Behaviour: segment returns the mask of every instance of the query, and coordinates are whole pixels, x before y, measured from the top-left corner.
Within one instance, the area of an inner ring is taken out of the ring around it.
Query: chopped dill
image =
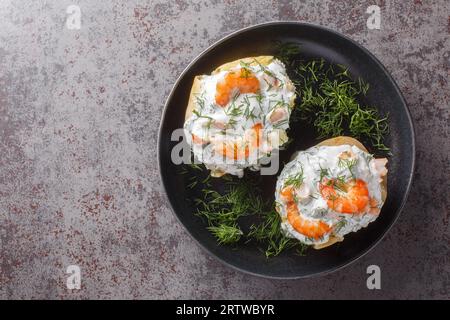
[[[226,128],[230,129],[230,128],[234,129],[237,123],[237,120],[233,118],[230,118],[228,121],[227,125],[226,123]],[[224,131],[223,134],[226,134],[226,131]]]
[[[293,186],[294,188],[298,188],[303,184],[304,176],[303,172],[303,168],[302,166],[298,173],[292,175],[288,177],[287,178],[284,183],[285,186]]]
[[[229,107],[225,110],[226,115],[235,117],[240,115],[243,113],[242,109],[242,105],[235,105],[237,104],[233,101]]]
[[[244,96],[244,105],[243,105],[245,108],[243,114],[247,120],[251,119],[253,120],[257,118],[257,116],[256,116],[251,108],[251,104],[248,96]]]
[[[258,93],[252,96],[249,97],[254,98],[255,98],[258,104],[259,108],[262,114],[264,111],[262,105],[263,95],[260,93]]]
[[[347,223],[347,221],[343,218],[341,219],[335,224],[334,228],[334,232],[336,233],[340,231]]]
[[[328,169],[326,168],[324,168],[320,167],[320,177],[319,182],[322,182],[323,178],[328,177],[329,177],[330,174]]]
[[[194,109],[193,111],[192,109],[192,113],[198,117],[199,118],[203,118],[207,119],[211,121],[213,121],[213,118],[212,117],[203,115],[198,111]]]
[[[246,62],[242,60],[240,62],[241,67],[244,68],[249,69],[251,68],[251,64]]]
[[[265,79],[264,80],[268,86],[267,91],[270,91],[273,87],[274,86]]]
[[[260,71],[261,71],[267,75],[275,79],[276,79],[281,82],[279,78],[274,75],[271,71],[259,62],[258,60],[254,59],[254,62],[260,67]],[[270,90],[269,88],[268,90]]]
[[[314,194],[310,194],[309,197],[316,200],[319,199],[316,195],[315,197]]]
[[[339,159],[338,162],[338,166],[342,168],[344,167],[345,168],[349,171],[352,177],[355,178],[355,176],[353,170],[357,163],[357,159]]]
[[[205,105],[205,101],[202,95],[201,97],[197,95],[195,97],[198,107],[199,105],[200,110],[203,110]]]
[[[335,180],[331,181],[331,183],[333,186],[335,190],[346,193],[345,192],[347,191],[347,177],[343,175],[338,175]]]

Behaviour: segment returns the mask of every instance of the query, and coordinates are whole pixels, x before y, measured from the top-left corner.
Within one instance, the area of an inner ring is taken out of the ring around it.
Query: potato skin
[[[356,139],[348,136],[339,136],[337,137],[328,139],[323,141],[316,145],[319,146],[331,146],[348,145],[355,146],[364,151],[364,152],[368,152],[368,151],[362,143]]]

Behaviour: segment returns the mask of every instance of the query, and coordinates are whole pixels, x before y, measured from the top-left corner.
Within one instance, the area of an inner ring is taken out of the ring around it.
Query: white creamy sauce
[[[380,182],[381,177],[374,164],[375,159],[369,154],[354,146],[346,145],[339,146],[327,146],[313,147],[298,153],[293,160],[286,165],[278,178],[275,195],[278,210],[282,218],[282,228],[287,236],[296,238],[307,245],[327,243],[331,234],[342,237],[351,232],[355,232],[377,219],[378,215],[369,213],[348,214],[336,212],[328,207],[327,200],[322,197],[320,190],[321,171],[327,173],[327,177],[340,177],[361,179],[366,182],[370,197],[375,199],[379,208],[383,205]],[[297,197],[296,204],[303,217],[320,219],[332,228],[332,232],[319,239],[309,238],[296,231],[287,220],[286,206],[281,198],[280,193],[285,186],[286,180],[303,171],[303,183],[296,191]],[[341,162],[339,156],[343,152],[351,152],[356,163],[351,168],[351,173],[348,167]]]
[[[286,130],[289,126],[289,120],[295,97],[295,88],[286,73],[284,65],[279,61],[274,59],[268,66],[254,65],[248,65],[244,66],[259,80],[260,90],[256,93],[247,93],[239,94],[239,90],[233,93],[229,103],[223,107],[217,104],[215,99],[217,83],[223,80],[229,71],[223,71],[213,75],[206,75],[201,77],[201,92],[195,93],[196,101],[193,114],[184,124],[186,138],[192,149],[196,159],[203,163],[210,170],[242,176],[244,168],[249,168],[259,171],[261,162],[268,156],[272,150],[287,141]],[[245,143],[245,133],[258,123],[262,125],[264,137],[257,152],[256,156],[242,159],[224,159],[224,155],[219,153],[215,147],[219,143],[227,141],[234,141]],[[271,117],[275,111],[283,114],[282,120],[274,122]],[[193,135],[201,139],[204,143],[193,143]],[[239,70],[243,67],[238,66],[230,71]],[[275,143],[270,137],[279,137]]]

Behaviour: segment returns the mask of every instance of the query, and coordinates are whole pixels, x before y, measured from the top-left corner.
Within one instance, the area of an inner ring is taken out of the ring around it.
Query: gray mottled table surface
[[[165,1],[29,1],[0,1],[0,298],[266,298],[450,298],[449,211],[449,125],[450,1],[258,1],[205,1],[189,0]],[[159,121],[164,102],[175,80],[191,59],[216,40],[242,27],[271,20],[291,20],[312,22],[333,28],[351,37],[372,51],[390,71],[401,88],[412,113],[417,133],[417,164],[414,184],[403,214],[385,239],[365,257],[343,270],[323,277],[296,281],[274,281],[242,274],[222,265],[197,246],[171,212],[160,185],[156,156],[156,144]],[[67,290],[66,285],[66,267],[73,264],[81,266],[82,286],[80,290]],[[368,290],[366,268],[372,264],[380,265],[382,275],[382,290]],[[366,8],[377,3],[381,9],[381,30],[368,30]],[[72,13],[65,12],[72,3],[81,9],[81,29],[68,29],[66,20]]]

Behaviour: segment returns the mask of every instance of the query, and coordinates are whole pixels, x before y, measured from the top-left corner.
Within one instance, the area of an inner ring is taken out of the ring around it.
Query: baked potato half
[[[286,234],[316,249],[323,249],[343,240],[346,234],[360,230],[375,220],[378,216],[387,196],[387,159],[374,159],[360,141],[352,137],[342,136],[326,140],[306,150],[297,152],[283,170],[278,180],[276,189],[277,209],[281,216],[283,229]]]
[[[269,156],[273,149],[279,148],[288,140],[286,132],[289,126],[289,118],[294,105],[295,95],[295,88],[287,75],[283,63],[271,56],[244,57],[217,67],[210,75],[199,75],[194,78],[185,114],[185,122],[184,127],[187,139],[196,159],[203,163],[210,170],[212,176],[219,177],[227,173],[242,177],[244,169],[259,170],[262,162]]]

